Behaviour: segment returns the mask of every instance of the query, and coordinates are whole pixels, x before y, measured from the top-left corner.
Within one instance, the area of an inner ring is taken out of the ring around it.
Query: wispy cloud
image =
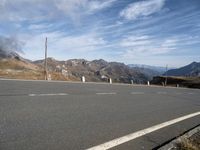
[[[5,4],[6,0],[1,0],[0,3],[0,7],[3,7]]]
[[[131,59],[140,56],[153,56],[157,55],[166,54],[176,49],[178,39],[173,37],[164,39],[165,40],[160,40],[159,38],[155,38],[147,35],[142,35],[144,36],[137,36],[139,37],[134,36],[130,36],[124,39],[120,42],[120,46],[124,49],[126,49],[125,53],[123,55],[124,58],[128,58]]]
[[[55,5],[56,5],[57,9],[61,11],[66,15],[70,17],[73,21],[77,22],[80,21],[81,17],[85,16],[90,15],[106,8],[111,6],[116,0],[106,0],[108,1],[102,0],[60,0],[62,1],[57,1]]]
[[[90,1],[88,5],[88,12],[91,13],[92,13],[99,10],[109,7],[115,2],[116,2],[116,0],[112,0],[102,1],[104,2],[100,1],[94,0],[96,1]]]
[[[155,13],[159,11],[163,8],[164,5],[166,0],[145,0],[147,1],[143,1],[135,2],[133,3],[128,5],[125,9],[120,12],[120,16],[123,17],[128,20],[133,20],[137,19],[141,17],[146,17]]]
[[[66,36],[65,33],[61,32],[48,32],[50,33],[45,33],[37,35],[27,36],[29,37],[25,36],[24,38],[29,39],[26,44],[24,48],[27,52],[24,56],[28,55],[29,58],[34,59],[42,58],[43,54],[44,45],[44,41],[45,37],[48,37],[49,52],[49,56],[54,57],[56,57],[59,59],[68,59],[63,57],[67,56],[69,57],[71,56],[78,55],[82,56],[84,54],[85,56],[87,52],[96,51],[107,43],[106,42],[102,37],[100,37],[95,33],[90,33],[82,35],[78,35]],[[32,56],[32,52],[36,54]],[[60,56],[57,57],[56,54]],[[60,55],[61,53],[62,55],[61,57]]]
[[[73,20],[78,20],[83,15],[87,15],[92,14],[96,12],[111,6],[116,0],[106,0],[108,1],[102,0],[94,0],[96,1],[88,0],[58,0],[60,1],[54,0],[37,0],[33,1],[33,0],[28,1],[24,0],[14,0],[16,1],[8,0],[1,0],[0,5],[1,10],[0,11],[1,14],[0,19],[14,21],[28,21],[26,20],[33,21],[45,21],[51,19],[56,19],[62,16],[65,17],[69,17]]]
[[[53,24],[32,24],[27,28],[30,30],[38,30],[43,31],[52,27],[53,27]]]
[[[184,52],[186,51],[187,52],[188,50],[184,48],[196,44],[200,45],[200,37],[198,36],[179,35],[175,36],[162,38],[149,36],[148,35],[144,35],[142,36],[129,36],[123,39],[120,43],[120,45],[122,49],[126,49],[124,53],[121,54],[121,58],[128,61],[129,60],[134,60],[136,59],[142,61],[147,61],[142,59],[147,58],[167,58],[167,56],[175,57],[175,54],[181,55],[184,51],[183,57],[184,55],[186,57],[192,55]]]
[[[151,44],[151,39],[150,41],[149,36],[143,35],[145,36],[128,36],[128,37],[123,39],[120,43],[121,46],[124,47],[128,47],[141,46],[149,44]]]
[[[92,58],[90,59],[102,58],[114,61],[122,61],[126,63],[133,63],[135,59],[139,63],[144,63],[148,64],[150,59],[155,63],[159,59],[160,64],[167,56],[168,58],[175,57],[172,61],[178,63],[177,55],[183,57],[197,58],[200,54],[198,47],[200,46],[200,18],[200,4],[199,0],[187,1],[189,0],[177,0],[173,1],[161,0],[129,0],[125,1],[115,0],[0,0],[0,35],[7,37],[11,37],[16,34],[25,44],[23,48],[25,58],[32,59],[42,59],[44,50],[44,39],[48,36],[48,46],[49,56],[59,59],[76,58]]]
[[[52,0],[48,3],[47,1],[41,0],[37,0],[33,1],[33,0],[28,1],[24,0],[16,0],[14,1],[10,0],[6,0],[4,3],[4,4],[0,10],[1,15],[0,16],[0,20],[6,21],[19,22],[29,20],[41,20],[47,18],[47,12],[50,17],[52,5],[50,5],[47,7],[45,7],[52,3],[51,2]]]

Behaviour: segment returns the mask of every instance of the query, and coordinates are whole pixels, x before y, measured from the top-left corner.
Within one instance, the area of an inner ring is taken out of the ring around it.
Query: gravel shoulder
[[[175,139],[169,143],[158,149],[159,150],[200,150],[200,125],[198,126],[181,136]]]

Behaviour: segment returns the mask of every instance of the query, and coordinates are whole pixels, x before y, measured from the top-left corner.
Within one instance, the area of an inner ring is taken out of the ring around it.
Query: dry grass
[[[39,72],[31,70],[16,70],[8,69],[6,70],[0,70],[0,77],[15,79],[26,79],[39,80],[43,78],[42,72]]]
[[[189,138],[181,138],[176,144],[176,149],[179,150],[200,150],[200,137],[198,136],[193,136]]]
[[[181,79],[187,81],[194,81],[199,82],[200,81],[200,77],[180,77],[182,76],[178,77],[172,76],[171,78],[177,79]]]
[[[14,59],[0,59],[0,77],[6,78],[17,79],[22,79],[39,80],[44,80],[44,73],[43,68],[33,64],[27,61],[18,60]],[[68,76],[68,77],[61,74],[63,73],[60,72],[49,72],[51,75],[51,79],[54,80],[71,81],[80,81],[80,79],[73,76]]]
[[[0,60],[0,69],[6,69],[10,68],[8,69],[21,70],[25,69],[34,70],[39,70],[39,67],[33,64],[28,62],[29,61],[21,61],[14,59],[7,59],[3,60]]]
[[[0,77],[14,79],[19,79],[36,80],[44,80],[44,72],[42,71],[29,70],[25,69],[20,70],[10,69],[0,69]],[[80,81],[80,79],[78,78],[76,78],[72,76],[67,77],[61,74],[62,73],[54,72],[49,72],[51,75],[51,79],[53,80],[70,81]]]
[[[52,80],[56,80],[69,81],[78,81],[81,79],[77,78],[76,78],[72,76],[68,76],[68,77],[61,74],[62,73],[56,72],[48,72],[51,74],[51,78]]]

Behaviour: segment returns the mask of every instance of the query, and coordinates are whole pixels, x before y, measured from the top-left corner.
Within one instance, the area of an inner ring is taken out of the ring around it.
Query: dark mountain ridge
[[[192,62],[192,63],[183,67],[177,69],[173,69],[169,70],[168,71],[164,73],[164,75],[173,76],[184,76],[193,77],[200,76],[200,62]]]

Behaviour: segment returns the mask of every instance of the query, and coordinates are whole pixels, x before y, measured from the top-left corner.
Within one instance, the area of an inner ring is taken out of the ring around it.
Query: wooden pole
[[[166,75],[165,82],[165,86],[167,86],[167,84],[168,80],[167,82],[168,78],[167,72],[168,70],[168,65],[166,65]]]
[[[45,80],[47,80],[48,76],[47,78],[48,74],[47,69],[47,38],[46,36],[45,45],[45,57],[44,68],[44,72]]]

